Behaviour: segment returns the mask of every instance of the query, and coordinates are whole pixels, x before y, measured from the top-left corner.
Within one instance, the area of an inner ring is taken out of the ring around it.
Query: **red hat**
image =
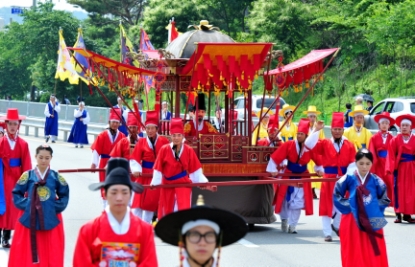
[[[135,112],[128,112],[127,122],[127,126],[139,126],[138,120],[137,118],[137,114],[136,116]]]
[[[331,127],[334,128],[343,128],[344,126],[344,114],[341,112],[333,112],[332,115],[332,120]]]
[[[404,114],[406,115],[401,115],[396,118],[396,125],[400,127],[403,120],[408,120],[411,124],[411,129],[414,129],[415,127],[415,116],[413,116],[408,114]]]
[[[374,119],[376,123],[381,123],[379,122],[381,119],[385,119],[389,120],[390,124],[390,125],[394,125],[395,124],[395,120],[391,117],[390,118],[390,113],[388,112],[382,112],[382,113],[375,116]]]
[[[146,115],[146,119],[145,126],[153,125],[154,126],[158,126],[159,118],[158,113],[155,111],[147,111]]]
[[[278,117],[277,115],[271,115],[269,119],[268,126],[268,130],[271,131],[269,130],[274,130],[278,129],[279,126]]]
[[[110,110],[109,121],[116,121],[121,122],[121,110],[118,108],[111,108]]]
[[[298,125],[298,129],[297,132],[299,133],[303,133],[307,135],[309,134],[310,127],[310,123],[309,119],[301,118]]]
[[[6,116],[2,116],[1,115],[0,120],[7,121],[20,121],[25,119],[27,117],[23,116],[20,116],[18,113],[18,109],[16,108],[9,108],[7,111],[7,112]]]
[[[183,123],[181,118],[173,118],[171,119],[170,130],[170,134],[184,134],[184,130]]]

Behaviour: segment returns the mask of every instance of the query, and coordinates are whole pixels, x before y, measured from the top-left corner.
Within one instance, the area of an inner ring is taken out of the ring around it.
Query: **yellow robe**
[[[284,126],[280,133],[280,139],[284,142],[291,140],[295,140],[298,129],[297,125],[291,121],[289,127],[287,127],[287,124]]]
[[[267,125],[262,125],[264,124],[260,123],[259,136],[258,138],[258,128],[256,127],[253,132],[252,137],[252,145],[255,145],[256,143],[256,141],[260,140],[260,139],[268,137]]]
[[[310,161],[307,165],[307,170],[308,168],[309,173],[313,173],[315,172],[314,167],[315,167],[315,163],[311,160]],[[315,188],[320,189],[321,187],[321,182],[313,182],[312,184],[312,188]],[[322,130],[321,129],[319,136],[319,140],[325,139],[324,131]],[[314,125],[314,127],[310,127],[309,134],[309,135],[314,131],[315,127]],[[320,177],[314,176],[310,178],[318,178]]]
[[[369,145],[372,134],[369,130],[362,126],[360,132],[357,132],[355,127],[353,126],[345,130],[343,135],[351,142],[355,145],[356,151],[360,149],[361,148],[369,148]]]

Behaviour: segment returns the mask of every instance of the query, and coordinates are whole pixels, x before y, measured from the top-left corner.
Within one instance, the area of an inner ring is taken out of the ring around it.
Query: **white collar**
[[[154,148],[153,145],[150,140],[148,136],[146,138],[148,146],[154,150],[158,139],[158,134],[156,134],[154,144]]]
[[[179,155],[179,159],[180,158],[183,151],[184,145],[185,145],[184,143],[185,139],[183,139],[183,143],[182,143],[180,151],[178,157]],[[173,149],[173,144],[171,141],[170,146],[172,150],[171,149],[174,159],[175,157],[175,153]]]
[[[364,184],[367,177],[370,172],[367,172],[365,176],[363,178],[357,170],[356,173],[357,171],[357,175],[360,180],[362,185]]]
[[[43,181],[45,178],[45,176],[49,169],[49,166],[47,167],[43,173],[41,173],[41,172],[37,166],[36,167],[36,168],[38,172],[41,177],[40,177]]]
[[[127,211],[121,223],[118,222],[112,214],[110,210],[108,204],[107,207],[106,206],[105,211],[107,214],[108,219],[111,227],[114,232],[118,235],[122,235],[127,233],[129,229],[130,225],[130,209],[131,208],[127,207]]]

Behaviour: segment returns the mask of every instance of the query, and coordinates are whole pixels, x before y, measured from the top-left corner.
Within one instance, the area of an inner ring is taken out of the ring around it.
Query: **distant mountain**
[[[11,14],[11,7],[4,7],[0,8],[0,17],[4,19],[5,25],[5,26],[10,24],[10,19],[15,22],[21,23],[23,22],[23,18],[19,15],[15,14]],[[89,17],[87,12],[79,10],[67,11],[67,12],[71,13],[74,17],[80,20],[84,20]]]

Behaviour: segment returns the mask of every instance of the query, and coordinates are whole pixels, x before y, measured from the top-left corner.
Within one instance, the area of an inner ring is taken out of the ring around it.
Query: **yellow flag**
[[[59,33],[59,46],[58,55],[57,68],[55,76],[55,79],[59,79],[58,78],[62,81],[68,79],[69,83],[72,84],[78,84],[79,82],[79,76],[74,67],[73,63],[71,62],[71,58],[64,39],[63,37],[62,30],[60,30]]]

